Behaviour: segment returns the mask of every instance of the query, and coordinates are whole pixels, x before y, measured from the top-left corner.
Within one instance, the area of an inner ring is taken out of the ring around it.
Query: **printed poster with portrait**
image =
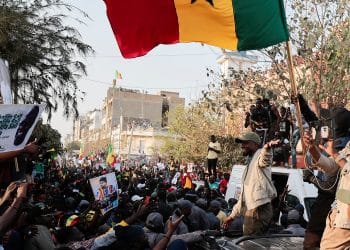
[[[101,175],[101,176],[89,179],[90,184],[95,199],[99,204],[101,213],[104,214],[106,213],[112,209],[117,207],[118,205],[118,186],[116,178],[115,173],[107,173],[109,174]]]
[[[2,104],[0,107],[0,152],[6,152],[18,150],[23,149],[27,143],[31,135],[33,130],[41,115],[46,105],[28,104]]]

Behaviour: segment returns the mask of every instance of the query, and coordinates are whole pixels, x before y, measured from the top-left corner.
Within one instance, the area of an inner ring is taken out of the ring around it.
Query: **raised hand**
[[[332,157],[334,157],[338,152],[334,147],[334,141],[332,140],[328,140],[326,144],[326,146],[320,145],[319,144],[319,148],[325,152]]]
[[[223,229],[226,230],[227,230],[229,226],[233,220],[234,219],[230,216],[228,216],[224,222],[222,226]]]
[[[17,191],[17,198],[25,198],[27,197],[28,183],[21,183],[18,188]]]
[[[174,222],[172,216],[170,216],[168,226],[168,232],[169,232],[173,233],[176,229],[180,223],[184,216],[183,214],[182,216],[177,219]]]

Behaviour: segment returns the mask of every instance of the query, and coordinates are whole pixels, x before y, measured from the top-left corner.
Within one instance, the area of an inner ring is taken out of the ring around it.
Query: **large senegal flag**
[[[170,44],[182,42],[200,42],[231,50],[251,50],[264,48],[288,40],[289,36],[284,12],[283,0],[104,0],[107,7],[107,14],[122,54],[127,59],[144,55],[159,44]]]

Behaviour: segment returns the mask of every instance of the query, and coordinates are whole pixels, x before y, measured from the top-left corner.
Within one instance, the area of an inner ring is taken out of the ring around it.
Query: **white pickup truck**
[[[280,167],[272,167],[272,179],[278,193],[278,195],[282,193],[286,185],[288,185],[290,191],[286,197],[286,201],[291,205],[301,204],[305,207],[304,219],[308,221],[310,214],[310,209],[317,195],[317,189],[314,185],[307,183],[303,182],[303,176],[302,169],[292,169]],[[241,180],[243,172],[246,166],[244,165],[234,165],[232,169],[227,191],[225,198],[228,201],[229,198],[234,198],[238,199],[241,191]]]

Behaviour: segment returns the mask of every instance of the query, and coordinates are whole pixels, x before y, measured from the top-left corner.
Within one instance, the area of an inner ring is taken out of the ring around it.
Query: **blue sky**
[[[180,92],[181,96],[186,98],[187,103],[199,97],[201,90],[205,88],[209,81],[206,75],[206,67],[218,71],[219,67],[216,62],[217,57],[220,56],[220,50],[214,47],[194,43],[171,45],[162,45],[157,47],[146,56],[134,59],[124,59],[121,55],[106,15],[105,6],[103,0],[71,0],[70,2],[75,6],[86,12],[92,20],[84,19],[87,25],[81,25],[71,19],[68,24],[76,27],[81,33],[83,41],[92,46],[95,51],[95,55],[86,59],[88,75],[82,78],[78,83],[79,88],[86,93],[84,101],[78,105],[81,115],[88,111],[102,106],[102,101],[106,94],[107,90],[111,83],[116,70],[122,73],[123,79],[119,82],[120,86],[144,90],[154,94],[162,89]],[[64,119],[61,108],[53,117],[51,121],[52,127],[59,130],[63,139],[65,135],[72,132],[72,127],[73,121]]]

